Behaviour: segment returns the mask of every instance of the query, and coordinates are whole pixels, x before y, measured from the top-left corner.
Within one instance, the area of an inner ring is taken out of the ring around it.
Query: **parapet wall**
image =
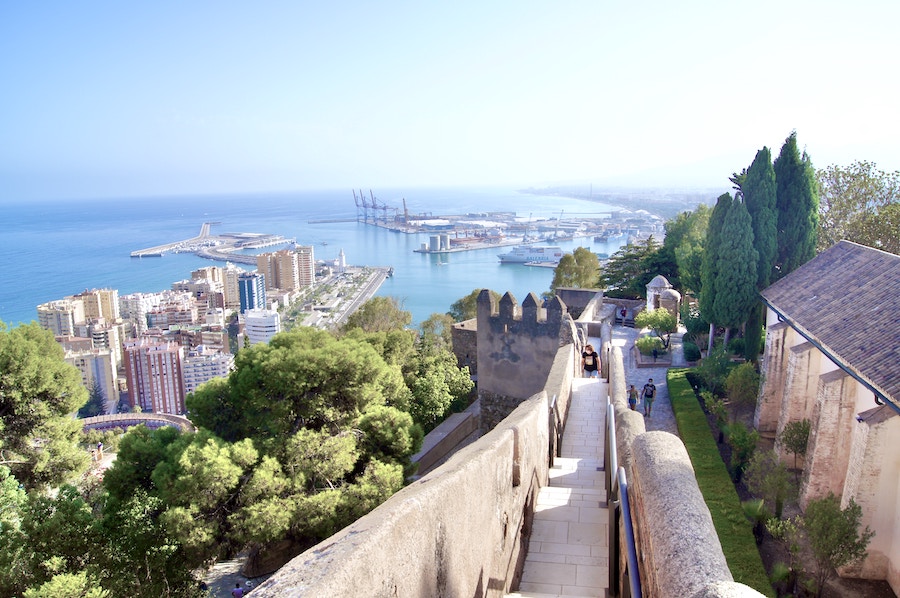
[[[411,484],[360,520],[292,560],[253,592],[254,598],[297,597],[391,597],[442,596],[501,597],[519,580],[538,490],[548,482],[550,437],[548,425],[549,397],[556,395],[563,412],[568,404],[575,358],[571,344],[558,350],[546,382],[548,387],[522,403],[492,431],[451,457],[448,462]]]
[[[707,506],[697,484],[692,464],[683,443],[677,436],[664,432],[646,430],[644,416],[627,408],[627,392],[623,358],[620,346],[610,350],[610,399],[614,412],[619,466],[624,468],[629,482],[629,493],[642,591],[644,595],[662,598],[725,598],[760,598],[762,594],[742,584],[734,582],[726,561]],[[625,571],[625,554],[620,555],[619,571]]]

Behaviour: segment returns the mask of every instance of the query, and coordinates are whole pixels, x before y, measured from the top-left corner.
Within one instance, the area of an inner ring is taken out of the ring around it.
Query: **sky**
[[[817,168],[867,159],[887,171],[900,170],[900,118],[897,113],[900,2],[865,0],[851,2],[759,0],[753,2],[564,0],[313,2],[307,0],[248,2],[69,2],[64,1],[0,3],[0,201],[356,188],[492,185],[520,187],[583,183],[601,186],[730,187],[727,176],[749,165],[760,148],[768,145],[774,156],[793,129]]]

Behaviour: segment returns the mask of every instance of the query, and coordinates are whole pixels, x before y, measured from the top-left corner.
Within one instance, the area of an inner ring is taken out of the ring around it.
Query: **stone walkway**
[[[666,380],[666,373],[669,367],[686,367],[681,346],[681,334],[673,334],[670,350],[672,357],[671,366],[668,362],[655,367],[639,367],[634,348],[634,342],[641,334],[640,330],[616,325],[613,329],[613,344],[621,348],[623,356],[626,379],[628,385],[634,384],[638,391],[652,378],[657,389],[657,397],[653,404],[651,415],[645,422],[647,431],[655,431],[659,430],[678,435],[677,428],[671,406]],[[637,407],[638,412],[643,412],[643,404],[639,403]]]
[[[556,457],[550,472],[550,484],[539,491],[529,546],[519,591],[508,595],[514,597],[574,596],[605,596],[608,588],[608,514],[603,467],[607,382],[595,379],[574,379],[567,423],[561,446],[561,457]]]

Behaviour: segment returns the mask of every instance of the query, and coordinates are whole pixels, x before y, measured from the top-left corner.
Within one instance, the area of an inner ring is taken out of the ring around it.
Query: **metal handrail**
[[[623,467],[619,467],[616,443],[614,407],[607,396],[607,431],[605,441],[604,462],[609,518],[608,528],[610,553],[609,582],[610,596],[617,596],[621,594],[626,598],[642,598],[634,532],[631,516],[626,472]],[[624,573],[628,579],[628,586],[620,589],[620,580],[618,568],[620,548],[619,521],[623,524],[626,555],[626,569]]]

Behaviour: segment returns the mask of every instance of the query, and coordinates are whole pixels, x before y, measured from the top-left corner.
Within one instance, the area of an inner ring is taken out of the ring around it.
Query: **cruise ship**
[[[561,247],[554,246],[518,245],[514,247],[507,253],[498,254],[501,263],[558,263],[563,255]]]

